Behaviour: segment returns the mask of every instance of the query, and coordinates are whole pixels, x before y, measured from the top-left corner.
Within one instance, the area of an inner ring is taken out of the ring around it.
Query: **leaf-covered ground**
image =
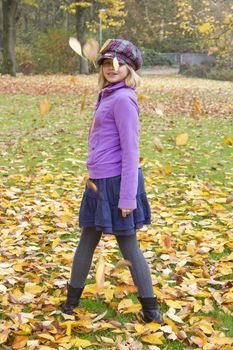
[[[0,349],[102,349],[131,350],[142,349],[231,350],[233,346],[233,184],[233,91],[231,83],[173,77],[145,77],[138,96],[141,107],[141,165],[145,176],[147,193],[150,200],[153,220],[152,225],[138,232],[140,245],[150,266],[155,290],[166,320],[165,327],[154,323],[146,325],[141,322],[136,290],[132,282],[127,266],[123,263],[113,236],[105,236],[97,249],[77,317],[63,315],[58,308],[65,299],[65,286],[70,274],[71,262],[80,232],[77,221],[78,211],[87,175],[85,164],[88,126],[92,117],[96,94],[95,82],[96,76],[81,77],[55,76],[15,77],[0,77],[0,149],[1,153],[0,204],[0,242],[1,246],[0,271]],[[105,286],[101,291],[96,288],[95,269],[101,253],[105,260]]]

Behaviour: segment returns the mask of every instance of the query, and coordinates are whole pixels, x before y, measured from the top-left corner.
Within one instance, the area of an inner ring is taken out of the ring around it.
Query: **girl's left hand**
[[[122,209],[121,208],[122,216],[125,217],[133,212],[133,209]]]

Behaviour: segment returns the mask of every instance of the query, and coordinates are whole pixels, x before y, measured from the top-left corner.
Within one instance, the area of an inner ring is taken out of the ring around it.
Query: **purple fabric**
[[[140,50],[133,44],[129,41],[121,39],[112,39],[108,45],[104,49],[100,54],[98,60],[97,58],[97,62],[100,66],[101,65],[104,59],[117,57],[119,63],[123,64],[127,64],[131,66],[134,70],[139,70],[142,64],[142,56]]]
[[[138,144],[139,140],[139,109],[136,96],[134,89],[126,86],[124,82],[119,82],[117,84],[104,88],[100,94],[96,106],[94,129],[91,132],[91,123],[89,131],[87,167],[90,179],[95,179],[106,178],[114,176],[121,175],[121,180],[120,197],[118,207],[126,209],[136,209],[136,197],[138,182],[139,150]]]

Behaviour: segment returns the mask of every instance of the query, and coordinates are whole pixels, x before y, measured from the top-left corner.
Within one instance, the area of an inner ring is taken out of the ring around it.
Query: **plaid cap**
[[[115,57],[117,57],[119,63],[122,64],[127,64],[132,67],[135,71],[139,69],[142,65],[142,56],[140,50],[133,44],[129,41],[121,39],[109,39],[105,43],[100,50],[99,56],[97,60],[97,64],[101,65],[103,61],[103,60],[108,58],[112,59]]]

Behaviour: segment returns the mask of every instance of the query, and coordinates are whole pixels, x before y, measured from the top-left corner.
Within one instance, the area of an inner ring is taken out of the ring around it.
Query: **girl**
[[[162,324],[163,322],[153,290],[152,282],[148,265],[137,243],[136,230],[140,228],[145,224],[150,224],[150,209],[144,187],[144,180],[142,171],[139,167],[139,109],[136,97],[135,90],[139,83],[139,77],[136,72],[142,65],[142,59],[140,51],[131,42],[120,39],[113,39],[107,41],[102,48],[97,62],[100,66],[99,79],[99,85],[100,91],[96,106],[94,118],[89,130],[89,146],[87,164],[89,179],[82,200],[79,215],[79,224],[82,229],[81,237],[74,256],[70,281],[67,285],[67,299],[62,311],[70,315],[78,305],[91,264],[94,252],[102,234],[114,234],[124,259],[130,260],[131,265],[130,270],[134,282],[138,289],[138,298],[142,306],[143,316],[145,322],[155,321]]]

